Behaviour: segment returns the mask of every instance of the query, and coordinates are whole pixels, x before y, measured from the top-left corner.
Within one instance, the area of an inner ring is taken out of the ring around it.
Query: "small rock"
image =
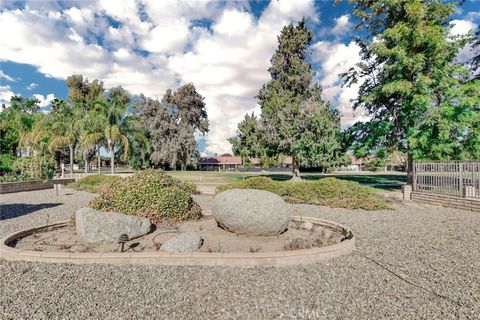
[[[300,227],[302,229],[307,230],[309,231],[314,229],[315,227],[316,226],[312,223],[308,221],[304,222],[303,222]]]
[[[151,226],[149,219],[113,212],[102,212],[88,207],[84,207],[76,211],[76,218],[75,222],[77,234],[83,238],[87,242],[91,243],[103,241],[113,242],[118,240],[119,236],[122,234],[127,234],[130,239],[137,238],[150,232]]]
[[[198,235],[194,233],[183,233],[171,238],[161,245],[160,251],[169,252],[191,252],[195,251],[199,249],[203,243],[203,239]]]

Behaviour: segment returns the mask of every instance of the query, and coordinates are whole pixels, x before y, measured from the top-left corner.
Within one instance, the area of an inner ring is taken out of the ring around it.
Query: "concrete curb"
[[[337,244],[325,247],[290,251],[243,253],[211,253],[203,252],[181,253],[153,252],[118,253],[73,253],[32,251],[16,249],[8,245],[17,239],[28,235],[43,228],[67,225],[70,221],[63,221],[58,223],[21,230],[4,237],[0,243],[0,258],[12,261],[22,261],[56,263],[91,264],[136,265],[162,265],[217,266],[277,266],[310,264],[325,261],[351,253],[355,247],[355,237],[353,233],[351,238]],[[307,221],[347,232],[351,232],[349,228],[335,222],[316,218],[300,216],[294,216],[293,221]]]

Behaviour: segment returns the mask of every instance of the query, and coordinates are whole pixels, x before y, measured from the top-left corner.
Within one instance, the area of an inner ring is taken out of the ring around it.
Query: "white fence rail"
[[[436,162],[415,162],[413,166],[413,191],[428,193],[432,193],[465,198],[473,198],[480,199],[480,161],[440,161]]]

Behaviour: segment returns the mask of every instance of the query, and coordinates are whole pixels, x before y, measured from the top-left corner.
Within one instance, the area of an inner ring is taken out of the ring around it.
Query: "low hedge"
[[[155,224],[165,219],[180,220],[186,220],[197,219],[201,217],[201,209],[198,204],[194,202],[191,196],[196,190],[193,184],[185,183],[158,170],[149,169],[135,173],[132,177],[122,179],[111,184],[109,188],[102,189],[99,196],[90,203],[90,206],[96,209],[107,211],[115,211],[149,218]]]
[[[18,176],[20,181],[37,180],[46,180],[50,179],[54,176],[55,172],[55,163],[53,159],[49,157],[43,156],[35,156],[33,157],[29,157],[21,158],[17,159],[13,165],[12,171]]]
[[[384,200],[368,188],[356,182],[342,180],[330,177],[311,182],[304,181],[300,182],[278,182],[266,177],[253,177],[242,181],[222,186],[217,189],[217,193],[230,189],[256,189],[269,191],[277,194],[283,197],[287,202],[311,204],[352,209],[358,209],[373,210],[388,209],[389,207]]]
[[[263,190],[278,194],[282,194],[283,188],[281,184],[267,177],[259,176],[261,177],[253,177],[238,181],[231,184],[222,185],[216,188],[217,193],[230,189],[236,188],[237,189],[254,189]]]
[[[68,187],[75,188],[73,189],[96,193],[101,191],[103,189],[110,187],[114,183],[120,181],[122,178],[118,176],[99,174],[90,175],[83,178],[75,182],[68,185]]]

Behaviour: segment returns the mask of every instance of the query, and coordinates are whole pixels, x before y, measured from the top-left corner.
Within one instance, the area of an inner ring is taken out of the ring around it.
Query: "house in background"
[[[224,154],[221,156],[205,157],[201,157],[198,163],[198,169],[202,171],[233,171],[241,169],[243,167],[242,158],[239,156],[233,156],[229,154]],[[253,167],[254,168],[262,168],[263,162],[261,158],[248,158],[248,160]],[[286,157],[282,159],[282,167],[291,167],[292,163],[292,157]]]
[[[228,170],[230,171],[239,169],[242,165],[242,160],[240,156],[218,156],[214,157],[201,157],[198,163],[198,169],[204,171],[224,171]]]
[[[363,158],[357,158],[353,155],[351,154],[347,154],[347,155],[349,158],[351,163],[348,165],[343,166],[338,169],[341,171],[353,171],[357,172],[358,171],[362,171],[363,165],[366,160],[367,162],[367,159]]]

